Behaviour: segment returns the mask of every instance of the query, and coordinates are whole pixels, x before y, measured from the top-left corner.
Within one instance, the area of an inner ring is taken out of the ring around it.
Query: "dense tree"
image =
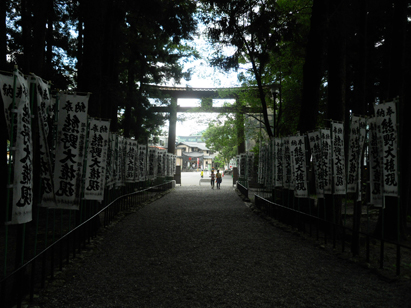
[[[278,50],[283,36],[291,30],[288,26],[288,20],[279,15],[278,5],[276,1],[241,0],[231,1],[221,0],[223,1],[201,1],[203,5],[203,22],[208,26],[207,30],[207,34],[216,51],[211,62],[214,65],[227,70],[232,69],[237,69],[242,62],[248,62],[251,67],[257,89],[257,96],[260,102],[263,115],[265,128],[269,137],[274,135],[270,125],[267,110],[267,85],[271,85],[273,82],[267,82],[266,74],[266,67],[270,61],[274,51]],[[231,55],[224,54],[223,49],[229,47],[234,49]]]
[[[207,147],[214,152],[218,152],[220,157],[224,164],[228,164],[231,159],[237,155],[238,138],[236,137],[238,136],[235,117],[234,115],[222,115],[217,118],[216,121],[211,121],[207,129],[203,134]]]

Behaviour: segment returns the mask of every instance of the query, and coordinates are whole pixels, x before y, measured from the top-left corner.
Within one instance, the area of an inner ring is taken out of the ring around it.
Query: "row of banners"
[[[33,185],[33,163],[32,112],[30,105],[30,97],[36,97],[37,106],[33,113],[36,117],[39,130],[38,142],[40,175],[42,182],[42,201],[40,205],[48,208],[71,209],[79,209],[81,199],[102,201],[104,197],[104,189],[123,186],[127,183],[133,183],[149,179],[153,180],[158,176],[171,176],[175,175],[176,157],[163,149],[149,148],[145,145],[138,144],[136,140],[129,139],[110,132],[110,121],[87,117],[89,95],[60,94],[58,99],[52,98],[47,84],[40,78],[33,75],[29,81],[17,70],[13,76],[0,75],[0,83],[6,121],[11,142],[8,162],[13,168],[13,181],[8,188],[13,191],[9,201],[12,205],[12,218],[9,224],[20,224],[32,221]],[[50,118],[57,118],[55,145],[50,150],[49,145],[51,130],[49,126]],[[56,102],[58,106],[58,115],[54,117],[53,109]]]
[[[394,101],[374,106],[375,116],[367,119],[362,117],[352,116],[349,135],[348,155],[346,158],[344,143],[344,123],[331,122],[331,128],[309,132],[304,136],[295,136],[272,139],[270,144],[260,147],[258,173],[258,183],[268,186],[281,187],[293,190],[295,197],[308,198],[307,168],[308,164],[306,149],[311,148],[311,158],[315,179],[315,189],[318,198],[324,198],[324,194],[344,195],[348,193],[358,193],[358,200],[361,200],[362,171],[366,163],[365,159],[368,155],[368,161],[370,185],[370,203],[377,207],[383,207],[384,196],[398,196],[398,154],[397,145],[398,141],[396,107]],[[245,165],[247,154],[243,155],[243,162]]]

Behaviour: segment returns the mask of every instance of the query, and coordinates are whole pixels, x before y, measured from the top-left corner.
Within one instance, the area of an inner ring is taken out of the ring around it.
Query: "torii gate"
[[[163,112],[170,113],[168,144],[168,152],[174,154],[175,150],[177,113],[180,112],[199,112],[222,113],[236,113],[240,121],[244,121],[243,115],[246,113],[261,113],[261,108],[242,107],[239,113],[237,106],[223,107],[213,107],[208,101],[202,100],[206,98],[213,100],[217,98],[226,99],[238,99],[237,95],[238,91],[247,91],[251,89],[255,89],[254,87],[242,88],[238,87],[230,88],[200,88],[178,87],[154,86],[148,86],[153,90],[161,92],[165,96],[169,96],[171,99],[171,104],[168,106],[154,106],[149,109],[153,112]],[[181,107],[177,105],[177,98],[198,99],[202,99],[201,107]],[[242,153],[245,152],[245,145],[243,141],[238,147],[238,153]],[[218,93],[219,90],[228,90],[224,97],[220,97]],[[244,136],[244,130],[238,132]]]

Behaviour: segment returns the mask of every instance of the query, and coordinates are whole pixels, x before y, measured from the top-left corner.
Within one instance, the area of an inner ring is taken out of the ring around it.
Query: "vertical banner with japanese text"
[[[331,122],[331,128],[332,136],[331,140],[332,150],[333,160],[332,158],[333,174],[333,190],[334,194],[338,195],[342,195],[346,194],[346,187],[345,166],[344,143],[344,127],[343,123]]]
[[[87,161],[85,179],[85,184],[84,199],[102,201],[104,198],[104,192],[106,177],[106,171],[108,167],[107,161],[107,157],[109,145],[109,135],[110,121],[107,121],[91,118],[89,122],[89,134],[87,152]]]
[[[11,131],[13,127],[13,144],[10,145],[10,158],[9,163],[11,163],[13,168],[13,188],[11,214],[12,212],[10,224],[21,224],[26,223],[32,220],[33,186],[33,152],[31,122],[31,114],[28,82],[20,72],[16,71],[14,77],[8,76],[0,75],[1,90],[4,106],[5,117],[8,127],[9,136],[11,136]],[[13,106],[13,96],[15,100],[15,106]],[[12,124],[13,114],[14,112],[14,120]]]
[[[384,195],[394,197],[398,196],[398,154],[397,147],[398,137],[397,132],[396,107],[395,102],[390,102],[388,103],[380,104],[374,106],[376,120],[378,125],[380,126],[380,130],[382,142],[383,164],[383,173]]]
[[[117,170],[118,164],[117,166],[118,154],[118,135],[113,133],[111,134],[110,135],[110,147],[111,157],[109,154],[110,160],[110,174],[108,178],[107,179],[107,186],[111,189],[115,187],[115,185],[117,177]]]
[[[155,148],[148,148],[148,177],[150,180],[154,180],[156,178],[157,174],[157,155],[158,157],[157,149]]]
[[[146,155],[147,146],[145,145],[140,144],[138,145],[139,157],[139,181],[145,181],[146,177],[147,170],[146,169],[147,156]]]
[[[282,187],[283,185],[283,154],[282,139],[280,138],[275,138],[274,141],[274,183],[275,187]]]
[[[322,171],[322,156],[320,131],[312,131],[307,134],[311,151],[312,160],[313,162],[315,181],[315,185],[317,198],[324,198],[324,175]]]
[[[54,186],[57,203],[57,207],[63,209],[79,209],[83,169],[83,160],[85,153],[85,148],[87,124],[87,113],[89,96],[84,96],[68,94],[63,94],[60,96],[59,109],[59,118],[57,126],[57,135],[58,133],[54,172]],[[52,200],[52,196],[49,194],[43,197],[45,207],[53,207]]]
[[[247,167],[246,169],[247,161],[247,154],[245,153],[241,153],[240,156],[240,176],[244,181],[246,178],[247,174]]]
[[[156,149],[157,163],[157,176],[160,177],[164,176],[164,162],[163,157],[164,159],[163,150],[159,149]]]
[[[358,182],[360,179],[362,161],[361,161],[363,146],[365,139],[365,119],[357,116],[352,116],[350,128],[350,134],[348,154],[347,179],[347,193],[354,193],[358,191]]]
[[[332,179],[331,156],[331,136],[330,129],[320,129],[321,150],[322,154],[322,171],[324,183],[324,193],[327,194],[332,194]]]
[[[123,186],[125,186],[126,161],[126,139],[122,136],[118,136],[117,149],[117,158],[116,165],[117,163],[116,170],[116,182],[115,184],[116,188]]]
[[[136,155],[138,147],[137,142],[136,140],[132,140],[127,138],[126,140],[125,138],[126,144],[126,150],[125,171],[125,182],[128,183],[134,183],[135,179],[135,174],[137,166]]]
[[[292,166],[293,164],[294,192],[294,196],[300,198],[304,198],[308,197],[307,180],[306,156],[305,151],[305,147],[304,136],[294,136],[290,138],[290,150],[293,161]]]
[[[247,152],[247,179],[248,181],[252,181],[253,177],[254,163],[254,153],[252,152]]]
[[[262,158],[263,154],[262,143],[260,138],[259,145],[259,155],[258,172],[258,178],[257,180],[259,184],[264,184],[263,179],[263,160]]]
[[[370,203],[377,207],[383,207],[383,179],[382,162],[383,158],[382,153],[383,146],[382,145],[382,140],[380,132],[380,127],[377,123],[377,118],[373,117],[374,118],[369,118],[367,122],[369,127],[369,158],[370,180]]]
[[[289,137],[283,137],[282,139],[283,151],[282,149],[283,157],[283,182],[284,188],[289,189],[291,188],[291,175],[292,169],[291,162],[290,141]]]
[[[50,131],[48,120],[49,112],[52,107],[48,85],[39,77],[33,75],[36,87],[38,129],[39,133],[39,144],[38,148],[39,152],[40,168],[40,177],[42,181],[43,195],[48,194],[51,203],[55,204],[51,207],[57,207],[57,202],[54,195],[54,199],[53,201],[54,189],[53,173],[52,164],[52,160],[47,139]]]

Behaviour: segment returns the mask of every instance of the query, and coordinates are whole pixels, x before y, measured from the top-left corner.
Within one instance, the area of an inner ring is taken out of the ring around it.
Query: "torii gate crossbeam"
[[[159,112],[170,113],[170,118],[168,142],[168,152],[174,154],[175,150],[177,113],[180,112],[195,112],[236,113],[242,115],[246,113],[261,113],[261,108],[240,107],[242,108],[240,110],[238,106],[220,107],[214,107],[211,105],[203,105],[200,107],[181,107],[177,105],[177,98],[194,99],[202,99],[206,98],[217,99],[233,99],[237,100],[237,92],[254,90],[256,88],[233,87],[235,88],[200,88],[178,87],[154,86],[149,85],[150,90],[161,92],[162,97],[171,97],[171,104],[168,106],[154,106],[149,109],[153,112]],[[244,144],[239,146],[239,151],[245,151]],[[224,97],[220,97],[218,91],[222,90],[224,91]]]

